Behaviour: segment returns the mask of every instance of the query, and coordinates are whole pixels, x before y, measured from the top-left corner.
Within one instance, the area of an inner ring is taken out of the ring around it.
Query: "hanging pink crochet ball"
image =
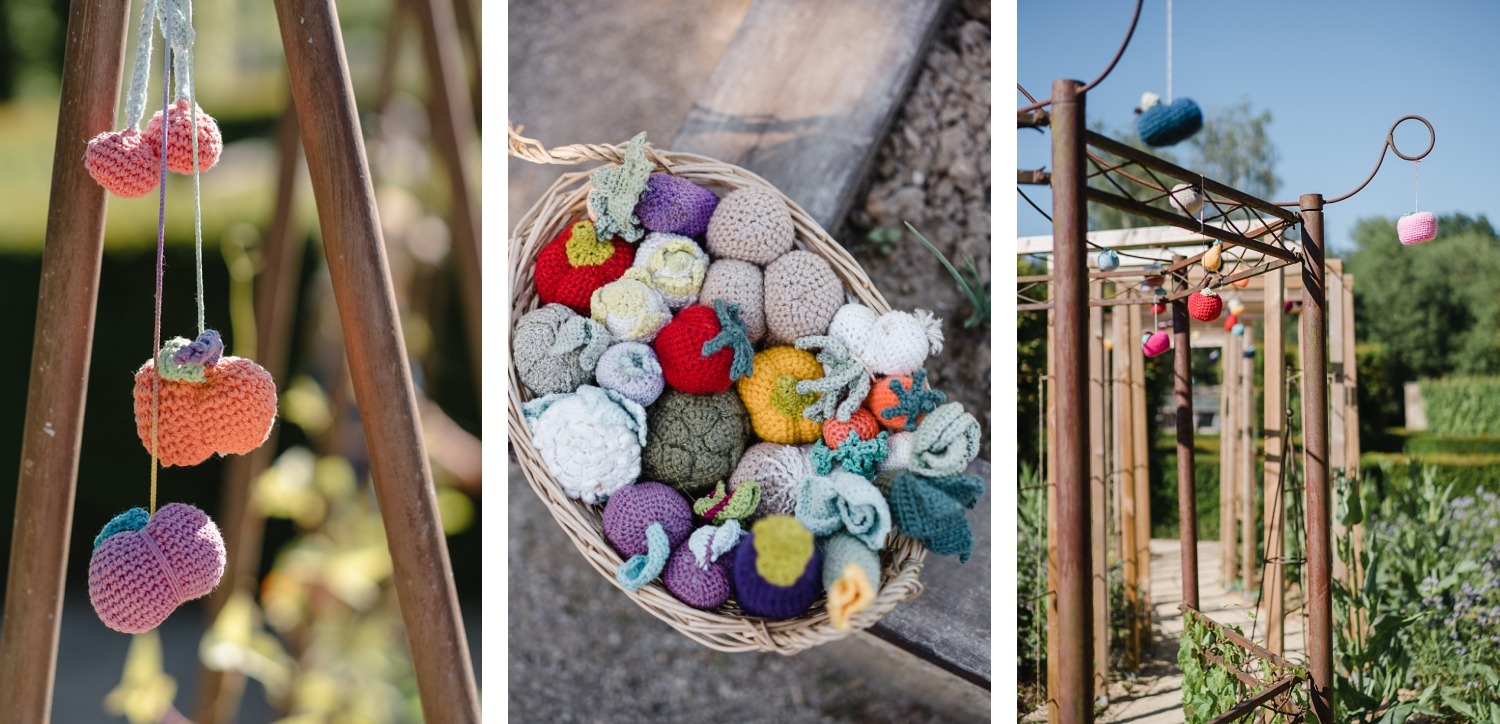
[[[1143,336],[1142,343],[1143,354],[1148,357],[1155,357],[1167,351],[1170,347],[1170,336],[1164,332],[1159,331],[1152,333],[1148,333]]]
[[[1433,240],[1437,232],[1437,219],[1431,212],[1419,212],[1402,216],[1397,223],[1398,236],[1401,244],[1406,245],[1412,245]]]
[[[166,142],[167,167],[173,172],[190,175],[193,171],[193,143],[190,127],[192,121],[187,98],[179,98],[168,113],[169,126]],[[207,171],[216,164],[223,147],[223,141],[216,121],[197,106],[198,155],[200,171]],[[147,126],[145,136],[159,151],[162,140],[162,114],[160,110],[153,115]]]
[[[157,628],[181,603],[208,595],[218,584],[225,568],[226,550],[218,527],[203,511],[190,505],[174,503],[164,506],[148,519],[144,509],[132,509],[110,521],[96,539],[89,567],[89,599],[102,622],[111,629],[128,634],[138,634]]]
[[[129,129],[102,133],[88,141],[85,156],[85,165],[92,178],[107,190],[120,197],[133,198],[143,196],[153,190],[159,181],[160,169],[160,158],[156,145],[150,144],[139,131]]]

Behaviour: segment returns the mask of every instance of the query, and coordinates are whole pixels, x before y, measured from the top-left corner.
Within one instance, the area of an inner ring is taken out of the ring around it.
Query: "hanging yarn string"
[[[1398,238],[1402,245],[1412,245],[1429,241],[1436,237],[1437,229],[1437,218],[1430,212],[1415,210],[1420,208],[1419,199],[1420,188],[1419,179],[1420,160],[1414,162],[1414,213],[1402,216],[1397,223]]]

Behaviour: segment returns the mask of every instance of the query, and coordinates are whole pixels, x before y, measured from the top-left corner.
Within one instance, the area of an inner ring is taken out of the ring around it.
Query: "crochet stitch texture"
[[[709,264],[698,298],[706,305],[711,305],[713,301],[720,300],[737,306],[749,340],[757,344],[765,335],[766,327],[764,312],[763,273],[759,267],[749,262],[731,259],[716,259]]]
[[[682,235],[654,232],[646,236],[635,253],[634,268],[645,271],[653,287],[661,292],[669,308],[680,309],[697,302],[709,262],[709,256],[690,238]]]
[[[275,382],[267,371],[249,359],[229,356],[204,369],[204,381],[200,383],[175,381],[163,378],[159,380],[158,457],[162,466],[189,466],[199,464],[213,455],[244,454],[260,446],[267,438],[276,418],[277,396]],[[136,373],[133,395],[135,419],[139,438],[150,452],[152,427],[152,378],[156,376],[155,359],[145,363]]]
[[[746,449],[728,481],[731,492],[746,481],[758,482],[761,489],[761,500],[759,508],[752,518],[770,515],[794,515],[797,495],[802,479],[813,472],[809,449],[802,447],[764,442],[760,442]]]
[[[600,358],[596,368],[597,381],[600,387],[613,390],[644,407],[652,404],[661,394],[665,386],[661,368],[654,351],[650,346],[639,342],[623,342],[610,346]]]
[[[926,478],[905,470],[894,475],[889,494],[889,503],[896,527],[903,533],[917,540],[934,553],[940,555],[958,555],[961,562],[967,562],[973,550],[973,535],[964,513],[975,506],[984,491],[984,483],[978,478],[962,475]]]
[[[829,335],[842,340],[853,355],[862,361],[870,373],[877,375],[908,375],[921,368],[929,354],[939,354],[943,346],[943,335],[940,322],[928,310],[917,310],[913,313],[895,310],[879,316],[864,306],[851,304],[840,307],[829,327]]]
[[[193,145],[192,130],[195,115],[198,138],[198,158],[200,171],[207,171],[215,166],[222,152],[223,142],[217,122],[199,107],[194,105],[195,113],[190,109],[187,97],[180,97],[170,108],[167,118],[167,144],[165,148],[168,169],[179,174],[191,174],[193,170]],[[147,140],[157,148],[159,154],[162,150],[161,143],[163,127],[162,112],[158,110],[149,121],[145,134]]]
[[[869,607],[877,595],[881,579],[881,567],[878,554],[851,535],[840,532],[819,541],[823,559],[822,583],[827,593],[827,609],[831,621],[838,630],[847,630],[853,615]]]
[[[705,234],[712,216],[719,203],[719,198],[714,192],[687,179],[664,173],[654,173],[648,177],[645,190],[641,195],[634,211],[642,226],[649,231],[670,233],[697,238]]]
[[[1189,314],[1194,318],[1204,322],[1213,322],[1221,315],[1224,306],[1222,298],[1216,293],[1209,289],[1205,289],[1188,296],[1187,303]]]
[[[671,547],[675,548],[687,539],[693,528],[693,512],[685,498],[676,490],[657,482],[639,482],[622,488],[611,495],[605,506],[602,518],[603,531],[607,540],[616,551],[627,558],[648,553],[646,530],[651,523],[660,523],[666,533]]]
[[[762,441],[786,444],[812,443],[822,435],[822,424],[803,417],[803,409],[817,400],[817,393],[801,394],[797,392],[799,381],[820,379],[824,370],[812,353],[791,347],[779,346],[761,351],[754,356],[754,374],[738,380],[737,391],[749,414],[754,432]]]
[[[549,395],[523,404],[522,411],[531,430],[534,444],[551,474],[566,494],[590,504],[598,503],[619,489],[635,482],[641,473],[642,446],[646,443],[646,411],[638,404],[613,391],[584,384],[574,393]]]
[[[848,533],[873,550],[882,548],[892,526],[892,514],[886,499],[875,485],[861,476],[843,471],[835,471],[826,476],[816,475],[803,478],[794,517],[816,536],[828,536],[841,531]]]
[[[642,194],[646,190],[652,164],[645,155],[644,146],[646,134],[642,132],[633,137],[624,152],[622,164],[600,167],[589,176],[592,189],[587,196],[587,207],[601,238],[610,239],[618,236],[625,242],[637,242],[644,233],[634,212]]]
[[[981,430],[978,420],[955,401],[940,406],[924,418],[913,434],[909,466],[913,473],[929,477],[937,477],[959,475],[979,453]]]
[[[1435,238],[1437,234],[1437,218],[1430,212],[1418,212],[1400,217],[1397,222],[1398,238],[1402,245],[1412,245],[1429,241]]]
[[[674,390],[696,394],[713,394],[728,391],[734,382],[731,374],[735,361],[735,349],[726,347],[705,355],[703,346],[718,336],[723,329],[718,315],[713,308],[702,305],[693,305],[682,310],[658,334],[653,343],[667,385]]]
[[[741,540],[734,560],[733,581],[739,606],[748,614],[774,620],[789,619],[801,614],[811,607],[821,590],[821,554],[814,543],[812,534],[793,519],[785,516],[771,516],[757,522],[746,537]]]
[[[652,284],[648,274],[640,268],[627,269],[622,277],[606,284],[593,292],[590,303],[591,319],[604,325],[614,340],[651,342],[660,329],[670,321],[672,315],[665,299]]]
[[[795,232],[788,206],[770,190],[756,186],[750,186],[733,191],[720,200],[707,228],[706,245],[709,252],[716,258],[738,259],[762,266],[770,264],[792,248]]]
[[[595,290],[621,277],[632,264],[636,249],[622,240],[604,241],[597,238],[593,223],[582,220],[565,229],[539,252],[534,273],[536,292],[543,304],[562,303],[585,317],[590,315],[592,298]],[[613,250],[607,254],[585,250],[598,245],[607,245]],[[580,235],[580,241],[573,244],[573,254],[569,254],[569,245],[575,235]],[[574,258],[586,263],[575,265]]]
[[[844,290],[840,281],[826,260],[815,253],[803,250],[795,250],[785,254],[766,267],[764,278],[765,301],[764,305],[767,327],[767,341],[773,344],[793,344],[798,337],[822,335],[828,331],[830,322],[844,301]]]
[[[527,313],[516,324],[512,337],[513,360],[521,383],[536,395],[546,395],[568,393],[591,381],[598,363],[611,340],[606,329],[594,321],[580,317],[565,305],[552,303]]]
[[[732,521],[722,526],[704,526],[694,531],[686,544],[678,547],[671,556],[662,575],[663,584],[672,595],[688,605],[701,610],[709,610],[724,604],[733,593],[731,573],[735,553],[742,535],[737,521]]]
[[[218,528],[204,512],[190,505],[172,503],[164,506],[140,529],[125,529],[108,536],[97,544],[90,558],[88,583],[90,602],[103,623],[113,630],[129,634],[143,633],[159,626],[181,603],[207,595],[216,587],[222,575],[226,559],[224,544]]]
[[[648,411],[646,444],[642,453],[642,473],[646,478],[670,485],[694,497],[704,494],[718,481],[727,478],[740,460],[750,428],[748,415],[738,396],[732,392],[704,395],[694,395],[668,389]]]
[[[112,131],[99,134],[88,142],[85,154],[85,165],[92,178],[108,191],[124,198],[135,198],[143,196],[155,189],[160,179],[160,159],[158,145],[150,144],[139,131],[128,129],[123,131]]]

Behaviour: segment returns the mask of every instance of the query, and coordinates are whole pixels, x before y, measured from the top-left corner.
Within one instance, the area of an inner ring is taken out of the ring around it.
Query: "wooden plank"
[[[1092,569],[1094,679],[1096,696],[1107,696],[1109,683],[1110,635],[1108,535],[1107,498],[1108,494],[1105,434],[1108,418],[1103,414],[1094,414],[1102,408],[1097,404],[1092,407],[1089,422],[1090,450],[1090,482]],[[1088,363],[1089,399],[1099,401],[1106,399],[1103,335],[1103,308],[1090,308],[1089,313]],[[1096,281],[1089,284],[1091,296],[1102,296],[1104,283]]]
[[[1257,482],[1254,477],[1256,454],[1255,440],[1254,377],[1255,359],[1244,357],[1244,351],[1249,348],[1251,333],[1247,330],[1241,341],[1241,354],[1236,361],[1240,371],[1238,417],[1239,423],[1237,471],[1240,488],[1240,499],[1241,573],[1246,597],[1250,597],[1258,584],[1259,570],[1256,557],[1257,527],[1255,504]]]
[[[50,719],[62,608],[103,249],[107,193],[87,172],[82,159],[89,138],[114,128],[130,4],[97,0],[73,0],[69,9],[58,120],[29,378],[3,618],[0,623],[0,720],[47,723]],[[143,463],[137,469],[143,486],[147,468]],[[101,526],[101,521],[85,521],[84,527]],[[14,328],[12,342],[22,334]]]
[[[674,150],[701,154],[749,168],[793,199],[826,229],[839,225],[846,216],[903,99],[919,71],[928,45],[952,0],[851,0],[835,3],[811,3],[800,0],[757,0],[748,12],[671,145]]]
[[[1344,379],[1346,365],[1344,357],[1344,318],[1343,309],[1345,300],[1343,275],[1330,268],[1326,276],[1327,298],[1328,362],[1330,382],[1328,391],[1329,437],[1329,464],[1331,493],[1337,501],[1339,474],[1347,470],[1345,439],[1347,426],[1345,398],[1347,392]],[[1332,576],[1348,585],[1349,579],[1344,563],[1336,553],[1332,557]],[[1332,540],[1340,540],[1346,532],[1335,507],[1332,517]]]
[[[1141,612],[1148,622],[1151,609],[1151,556],[1149,548],[1151,534],[1149,455],[1151,442],[1149,436],[1150,429],[1149,420],[1154,413],[1147,399],[1145,377],[1145,356],[1138,341],[1142,335],[1141,315],[1132,312],[1130,316],[1131,330],[1129,348],[1131,361],[1130,374],[1130,387],[1132,415],[1132,438],[1135,489],[1134,504],[1136,555],[1138,562],[1136,585],[1140,593]],[[1142,647],[1150,646],[1152,626],[1145,625],[1142,631]]]
[[[1133,359],[1139,346],[1131,329],[1139,325],[1138,312],[1131,310],[1113,310],[1114,366],[1113,388],[1115,431],[1113,454],[1117,475],[1118,544],[1124,578],[1126,607],[1131,612],[1130,625],[1131,635],[1127,637],[1127,661],[1133,669],[1141,664],[1141,647],[1140,614],[1144,609],[1139,587],[1142,544],[1136,534],[1136,513],[1135,490],[1138,483],[1135,476],[1134,447],[1134,432],[1136,417],[1131,386]],[[1135,326],[1129,322],[1132,316],[1137,320]]]
[[[1238,398],[1235,392],[1236,376],[1233,360],[1238,348],[1237,338],[1232,335],[1225,335],[1220,354],[1221,381],[1220,390],[1221,405],[1219,461],[1220,477],[1220,517],[1219,522],[1221,579],[1227,586],[1237,575],[1235,523],[1236,515],[1235,470],[1233,463],[1235,446],[1234,423]]]
[[[1285,453],[1286,403],[1285,393],[1283,287],[1284,273],[1278,272],[1267,276],[1263,306],[1264,392],[1264,485],[1265,555],[1268,560],[1275,561],[1284,555],[1284,500],[1280,486]],[[1265,593],[1260,605],[1260,620],[1265,621],[1266,639],[1265,648],[1278,655],[1284,653],[1284,565],[1272,561],[1266,568]]]

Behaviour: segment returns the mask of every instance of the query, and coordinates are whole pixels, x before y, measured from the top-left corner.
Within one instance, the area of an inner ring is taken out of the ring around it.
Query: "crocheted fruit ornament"
[[[694,305],[684,309],[659,331],[653,343],[667,385],[673,389],[693,394],[714,394],[728,390],[735,381],[750,375],[753,369],[754,350],[746,335],[736,306],[716,299],[713,307]]]
[[[664,173],[653,173],[648,177],[645,190],[641,195],[634,211],[644,229],[654,232],[664,232],[697,238],[705,234],[712,216],[719,203],[719,198],[714,192],[687,179]]]
[[[858,440],[874,440],[881,430],[880,424],[869,410],[860,408],[851,415],[848,421],[830,420],[824,423],[822,440],[829,449],[838,449],[842,443],[852,435]]]
[[[830,620],[837,630],[848,631],[853,615],[867,609],[877,596],[881,579],[881,566],[878,554],[848,533],[840,532],[820,540],[818,544],[823,556],[822,582],[827,594],[827,610]]]
[[[727,602],[733,592],[732,569],[735,552],[743,536],[739,521],[732,519],[721,525],[700,527],[690,535],[685,545],[678,546],[671,555],[662,574],[663,584],[672,595],[688,605],[701,610],[710,610]]]
[[[1239,323],[1239,316],[1232,312],[1225,316],[1224,331],[1231,331],[1235,325]]]
[[[1168,350],[1171,345],[1170,335],[1161,331],[1144,334],[1142,338],[1142,349],[1145,356],[1150,357],[1158,356]]]
[[[662,294],[669,308],[680,309],[697,302],[710,260],[707,254],[690,237],[674,234],[654,232],[645,237],[636,251],[633,268],[645,272],[650,284]]]
[[[1215,240],[1210,247],[1204,254],[1201,261],[1202,265],[1206,271],[1213,272],[1218,272],[1222,267],[1222,241]]]
[[[633,137],[624,152],[621,164],[602,167],[589,174],[591,189],[587,197],[587,209],[601,239],[614,239],[632,243],[641,239],[645,232],[635,212],[638,203],[648,187],[648,183],[653,164],[646,156],[644,148],[646,134],[642,132]]]
[[[191,174],[193,170],[193,128],[197,128],[198,144],[197,148],[199,171],[206,171],[215,166],[223,148],[223,142],[217,122],[199,107],[193,106],[197,113],[190,111],[188,97],[179,97],[167,115],[167,134],[165,150],[168,169],[179,174]],[[158,153],[162,152],[163,118],[161,111],[157,111],[148,123],[145,135],[148,142],[156,146]]]
[[[732,259],[716,259],[710,263],[699,293],[699,303],[710,305],[716,300],[722,300],[727,304],[737,305],[749,339],[754,344],[760,342],[766,333],[763,275],[761,268],[749,262]]]
[[[1148,92],[1143,94],[1136,123],[1139,136],[1143,142],[1152,147],[1170,146],[1185,140],[1200,130],[1203,120],[1201,110],[1195,102],[1185,98],[1178,99],[1169,104],[1163,104],[1156,94]]]
[[[693,502],[694,514],[712,524],[723,524],[733,520],[747,519],[757,511],[761,497],[760,484],[753,480],[744,480],[730,490],[723,481],[716,484],[713,491]]]
[[[118,131],[100,133],[88,142],[85,153],[85,165],[92,178],[108,191],[124,198],[135,198],[143,196],[155,189],[160,179],[159,137],[157,144],[153,144],[139,131],[132,128]]]
[[[811,443],[823,435],[822,423],[804,417],[804,410],[819,399],[819,393],[798,393],[798,383],[805,380],[817,380],[823,376],[823,368],[812,353],[786,346],[768,348],[754,355],[752,374],[738,380],[736,388],[750,416],[753,429],[758,437],[767,442],[787,444]]]
[[[1237,316],[1243,315],[1246,310],[1246,306],[1243,300],[1238,297],[1233,297],[1228,301],[1227,306],[1230,314]]]
[[[733,493],[750,481],[758,483],[760,490],[760,504],[750,518],[768,515],[790,515],[794,513],[798,489],[802,480],[813,472],[809,446],[795,446],[761,442],[746,449],[729,479],[728,489]]]
[[[706,248],[714,257],[740,260],[766,267],[790,251],[795,240],[795,228],[787,205],[773,192],[760,186],[748,186],[731,192],[720,200],[710,220],[706,233]]]
[[[1203,322],[1212,322],[1219,318],[1224,308],[1223,300],[1214,290],[1205,288],[1196,293],[1189,295],[1187,302],[1189,314],[1194,318]]]
[[[150,516],[144,508],[134,508],[113,518],[96,537],[89,565],[89,598],[94,609],[105,626],[122,633],[137,634],[157,628],[180,604],[209,594],[221,580],[227,556],[219,529],[204,512],[190,505],[171,502]]]
[[[560,303],[587,317],[591,314],[591,301],[594,291],[621,277],[633,262],[636,248],[622,240],[606,241],[599,239],[593,222],[585,220],[577,222],[563,231],[543,248],[538,255],[534,275],[537,294],[543,304]]]
[[[794,517],[816,536],[827,536],[846,531],[872,550],[882,549],[892,529],[891,513],[886,499],[877,487],[864,477],[844,471],[834,471],[830,476],[816,475],[805,477],[800,487]]]
[[[1411,214],[1403,215],[1397,222],[1398,239],[1402,245],[1412,245],[1433,240],[1436,236],[1437,230],[1437,218],[1430,212],[1419,212]]]
[[[927,376],[925,369],[920,369],[910,376],[884,376],[876,379],[865,402],[865,406],[882,426],[890,430],[914,430],[924,414],[946,401],[946,395],[939,391],[929,389],[926,384]]]
[[[641,482],[621,488],[611,495],[603,511],[602,524],[605,538],[616,551],[627,558],[616,571],[616,580],[629,591],[636,591],[660,574],[672,550],[686,540],[693,528],[692,510],[682,495],[668,486],[655,482]]]
[[[1190,184],[1178,184],[1173,187],[1170,193],[1169,202],[1175,209],[1189,216],[1196,216],[1203,206],[1205,196],[1198,187]]]
[[[640,268],[632,267],[624,272],[622,277],[606,284],[593,292],[590,300],[591,318],[606,327],[611,338],[618,341],[650,342],[671,318],[671,311],[660,291],[654,287],[648,273]]]
[[[604,327],[595,321],[577,315],[568,306],[553,303],[529,312],[517,322],[511,338],[514,363],[521,383],[534,394],[541,395],[568,393],[589,382],[595,375],[596,366],[610,343],[610,335]]]
[[[597,381],[601,388],[613,390],[644,407],[652,404],[664,390],[664,381],[656,355],[649,345],[638,342],[622,342],[610,346],[599,359],[596,369]]]
[[[821,591],[821,554],[816,547],[813,534],[794,518],[782,515],[767,517],[755,523],[746,537],[741,540],[734,561],[732,578],[739,606],[748,614],[774,620],[782,620],[796,617],[809,609]]]
[[[193,342],[177,337],[164,344],[155,360],[148,360],[135,374],[134,407],[138,434],[147,451],[151,450],[153,379],[159,386],[159,421],[157,433],[157,453],[162,466],[192,466],[207,460],[211,455],[246,454],[265,442],[277,414],[276,384],[267,371],[249,359],[222,355],[223,344],[216,330],[206,330]]]
[[[965,410],[960,403],[952,402],[940,406],[925,417],[915,431],[909,467],[913,473],[929,477],[937,477],[961,474],[979,453],[981,442],[981,427],[976,418]]]
[[[941,353],[944,340],[941,321],[926,310],[918,309],[911,313],[895,310],[879,315],[869,308],[859,304],[848,304],[839,308],[828,328],[828,335],[842,341],[852,354],[863,363],[872,375],[909,375],[921,368],[928,356]]]
[[[522,404],[522,412],[532,435],[532,441],[548,470],[566,495],[590,504],[598,503],[621,488],[636,482],[642,470],[643,447],[647,441],[647,411],[638,404],[616,392],[584,384],[576,392],[548,395]]]
[[[1096,256],[1096,265],[1099,270],[1104,271],[1112,271],[1118,269],[1120,265],[1120,259],[1118,253],[1112,249],[1105,249]]]
[[[807,250],[792,250],[766,266],[763,281],[765,298],[764,306],[767,328],[767,341],[773,344],[792,344],[798,338],[825,334],[835,314],[844,302],[845,291],[838,277],[824,258]]]

